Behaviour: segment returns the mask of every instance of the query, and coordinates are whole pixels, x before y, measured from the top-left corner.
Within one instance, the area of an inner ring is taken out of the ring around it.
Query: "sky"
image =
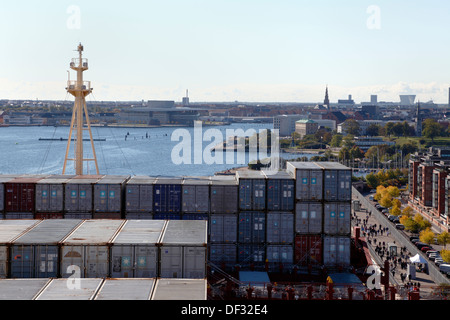
[[[420,101],[448,102],[450,82],[450,1],[442,0],[417,1],[393,0],[132,0],[125,1],[42,0],[0,0],[0,99],[72,100],[65,90],[70,61],[77,56],[76,48],[81,41],[84,47],[83,57],[89,59],[89,69],[84,74],[84,79],[90,81],[94,90],[88,101],[181,100],[188,89],[190,102],[214,102],[231,101],[254,102],[323,102],[326,85],[332,103],[351,95],[356,103],[370,101],[370,95],[378,94],[378,101],[399,101],[399,94],[415,94]]]

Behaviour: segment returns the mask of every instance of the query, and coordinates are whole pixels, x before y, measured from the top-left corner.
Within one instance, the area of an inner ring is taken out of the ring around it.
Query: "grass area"
[[[393,141],[395,141],[397,145],[402,145],[408,143],[410,143],[415,144],[421,148],[425,148],[427,146],[449,146],[450,144],[450,137],[435,137],[433,143],[431,139],[423,137],[400,137],[398,138],[392,137],[388,140]],[[422,144],[419,142],[423,142]]]

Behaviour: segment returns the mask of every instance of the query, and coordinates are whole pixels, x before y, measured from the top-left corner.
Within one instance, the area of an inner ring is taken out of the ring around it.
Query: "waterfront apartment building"
[[[427,152],[421,153],[416,153],[412,155],[409,161],[408,189],[409,193],[409,201],[412,206],[418,208],[430,216],[427,217],[444,225],[448,230],[450,221],[449,216],[450,209],[449,207],[450,203],[449,199],[450,193],[450,147],[444,147],[440,148],[432,147]]]

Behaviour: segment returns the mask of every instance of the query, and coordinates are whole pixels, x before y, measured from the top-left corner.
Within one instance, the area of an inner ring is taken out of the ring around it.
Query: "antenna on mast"
[[[68,141],[62,174],[65,174],[67,161],[70,160],[75,162],[75,173],[78,175],[83,175],[83,163],[86,161],[94,161],[97,174],[99,174],[99,172],[92,134],[86,103],[85,97],[91,93],[93,89],[90,85],[90,81],[83,81],[83,72],[88,70],[88,60],[82,58],[83,47],[80,42],[77,49],[79,53],[79,58],[72,59],[69,67],[77,72],[77,80],[70,80],[70,71],[66,90],[75,97],[74,107],[71,121]],[[93,155],[93,159],[85,159],[83,153],[83,131],[88,129]],[[74,158],[68,158],[74,128],[76,133],[74,152]],[[87,128],[83,126],[87,125]]]

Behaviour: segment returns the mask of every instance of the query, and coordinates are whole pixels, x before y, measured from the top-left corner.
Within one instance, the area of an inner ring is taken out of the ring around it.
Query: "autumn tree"
[[[419,239],[420,241],[429,245],[433,243],[434,241],[435,236],[434,232],[432,232],[430,228],[426,228],[426,229],[421,231],[419,237]]]
[[[444,245],[444,249],[446,246],[446,244],[450,243],[450,233],[446,231],[443,232],[437,235],[437,240],[439,244]]]

